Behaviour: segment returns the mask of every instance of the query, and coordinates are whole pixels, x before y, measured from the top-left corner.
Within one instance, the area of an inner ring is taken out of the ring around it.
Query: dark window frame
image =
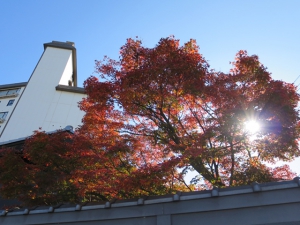
[[[12,99],[8,101],[7,106],[12,106],[15,100],[16,99]]]
[[[8,112],[0,112],[0,119],[5,119],[8,114]]]

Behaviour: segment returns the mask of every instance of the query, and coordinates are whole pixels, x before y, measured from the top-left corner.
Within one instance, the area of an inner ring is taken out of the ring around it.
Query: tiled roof
[[[287,207],[291,204],[296,204],[300,210],[300,181],[298,176],[291,181],[274,182],[261,184],[255,183],[249,186],[234,187],[209,190],[205,191],[183,192],[179,192],[173,195],[151,196],[136,199],[122,200],[118,200],[106,202],[95,202],[80,204],[62,204],[55,206],[41,206],[33,208],[27,208],[8,211],[0,210],[0,224],[10,224],[3,222],[14,221],[22,221],[20,216],[27,221],[26,224],[34,224],[35,218],[39,220],[37,224],[64,223],[77,224],[76,221],[86,221],[85,225],[92,221],[101,221],[124,220],[136,218],[149,218],[155,216],[157,224],[167,218],[161,216],[165,216],[180,215],[184,216],[192,213],[195,216],[202,213],[229,210],[235,210],[248,209],[253,208],[269,207],[268,210],[275,210],[272,207],[283,205]],[[175,221],[165,224],[177,224]],[[249,223],[239,223],[243,225]],[[29,223],[29,217],[32,222]],[[115,223],[106,223],[110,225]],[[228,223],[219,223],[222,224],[230,224]],[[186,224],[194,224],[192,222]],[[300,216],[298,222],[300,223]]]

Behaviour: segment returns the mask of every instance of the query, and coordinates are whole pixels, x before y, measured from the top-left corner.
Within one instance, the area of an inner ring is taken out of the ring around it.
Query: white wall
[[[2,142],[32,135],[33,131],[40,129],[47,131],[53,131],[57,129],[63,128],[68,125],[72,125],[74,128],[81,124],[81,120],[84,114],[77,106],[77,103],[85,96],[82,94],[58,91],[54,88],[59,84],[68,85],[68,81],[72,75],[73,71],[72,58],[72,50],[51,47],[47,47],[42,56],[26,87],[21,99],[18,104],[9,122],[0,138],[0,142]]]
[[[12,89],[16,89],[20,88],[20,90],[17,96],[8,97],[2,98],[0,98],[0,112],[8,112],[7,116],[6,117],[4,122],[2,123],[0,123],[0,136],[3,131],[3,130],[11,115],[19,100],[21,95],[24,90],[24,87],[17,87],[15,88],[9,88]],[[13,100],[13,99],[15,100],[13,104],[14,105],[7,106],[9,100]],[[3,90],[5,90],[4,88]]]
[[[71,81],[72,79],[73,70],[72,63],[72,57],[69,57],[69,58],[64,71],[59,82],[60,85],[68,85],[70,79]]]
[[[48,131],[52,131],[58,129],[62,129],[71,124],[74,128],[81,124],[81,120],[84,116],[84,112],[79,110],[78,106],[78,102],[81,101],[84,96],[83,94],[73,93],[60,91],[56,91],[55,96],[51,103],[50,103],[43,121],[43,124],[41,125],[42,129]]]

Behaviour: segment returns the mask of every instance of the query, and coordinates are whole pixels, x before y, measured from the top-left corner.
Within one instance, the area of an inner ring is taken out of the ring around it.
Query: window
[[[13,104],[15,100],[13,99],[14,100],[9,100],[8,104],[6,105],[9,106],[13,105]]]
[[[0,98],[3,98],[13,96],[17,96],[20,90],[20,88],[16,88],[18,89],[12,89],[4,90],[0,91]]]
[[[3,123],[8,113],[9,112],[0,112],[0,123]]]
[[[0,112],[0,119],[5,119],[8,113],[9,112]]]

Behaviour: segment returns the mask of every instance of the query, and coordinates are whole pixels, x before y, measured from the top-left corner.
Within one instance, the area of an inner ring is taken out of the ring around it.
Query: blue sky
[[[125,42],[127,38],[138,36],[143,42],[145,46],[152,47],[163,37],[173,35],[183,43],[191,38],[196,39],[202,54],[208,61],[212,68],[218,71],[228,72],[230,68],[229,62],[234,60],[235,55],[238,50],[247,50],[249,54],[257,54],[262,62],[274,76],[272,78],[292,82],[300,75],[300,50],[300,0],[214,0],[150,0],[146,1],[130,0],[57,0],[48,1],[34,0],[10,0],[0,2],[0,25],[1,29],[0,42],[0,63],[1,69],[0,84],[7,84],[27,81],[34,69],[43,51],[43,43],[54,41],[74,41],[77,49],[78,81],[80,87],[83,81],[94,73],[94,60],[102,59],[104,55],[117,59],[119,49]],[[300,163],[296,169],[300,175]],[[300,83],[300,78],[296,83]]]

